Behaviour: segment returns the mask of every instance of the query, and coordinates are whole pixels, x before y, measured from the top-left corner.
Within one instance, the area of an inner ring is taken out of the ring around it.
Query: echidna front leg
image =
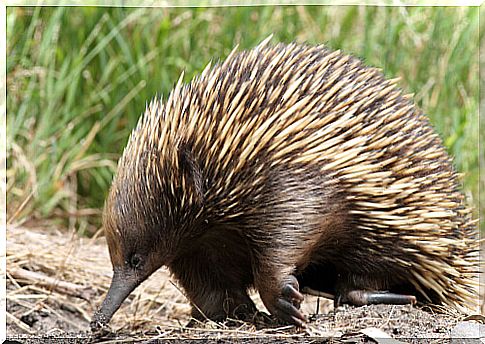
[[[221,321],[227,318],[249,320],[252,315],[256,313],[256,309],[253,302],[245,292],[237,290],[225,290],[210,288],[211,289],[203,288],[200,290],[190,290],[186,287],[185,287],[187,295],[190,299],[193,305],[191,315],[195,319],[203,321],[208,319],[216,321]]]
[[[257,311],[257,309],[245,290],[227,288],[215,282],[220,278],[209,275],[205,275],[206,280],[199,279],[197,273],[179,278],[179,282],[183,287],[187,297],[189,298],[192,304],[192,309],[191,316],[195,319],[204,321],[209,319],[215,321],[221,321],[229,317],[238,319],[247,320],[251,318]]]
[[[304,298],[299,289],[299,285],[297,279],[291,274],[285,274],[283,271],[273,270],[273,272],[268,274],[260,274],[255,282],[257,288],[264,304],[270,313],[274,315],[279,319],[288,323],[303,327],[307,319],[299,309],[300,305]],[[280,271],[280,275],[276,274]]]
[[[247,293],[247,288],[250,283],[250,271],[246,271],[242,268],[250,264],[239,261],[236,253],[233,257],[238,264],[229,265],[230,259],[224,255],[220,256],[222,250],[217,251],[212,249],[206,252],[203,245],[199,244],[194,247],[192,251],[188,252],[171,264],[170,269],[184,290],[186,295],[192,303],[192,317],[200,321],[208,320],[221,321],[227,318],[249,319],[258,311]]]

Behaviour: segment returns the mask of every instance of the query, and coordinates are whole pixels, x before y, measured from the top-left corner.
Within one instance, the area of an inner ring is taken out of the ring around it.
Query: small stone
[[[477,343],[477,339],[481,338],[485,338],[485,325],[478,323],[474,321],[463,321],[454,326],[451,332],[452,344],[460,344]]]

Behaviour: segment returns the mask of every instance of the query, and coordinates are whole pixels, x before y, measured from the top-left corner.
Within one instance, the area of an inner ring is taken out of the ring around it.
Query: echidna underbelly
[[[166,168],[163,179],[151,181],[172,192],[174,214],[186,214],[193,205],[203,202],[203,210],[196,214],[208,221],[238,228],[250,244],[263,245],[269,241],[282,260],[313,271],[312,280],[321,275],[323,285],[332,289],[337,275],[347,273],[357,282],[361,275],[375,276],[386,287],[412,286],[421,296],[459,307],[468,305],[474,298],[473,279],[477,252],[476,231],[469,209],[465,205],[450,158],[426,117],[395,85],[396,80],[386,80],[377,69],[364,66],[359,59],[320,46],[281,45],[262,45],[253,50],[231,54],[223,63],[208,67],[188,85],[178,84],[164,105],[157,99],[151,103],[130,140],[124,156],[138,156],[149,150],[163,157],[162,165],[174,160],[176,148],[190,152],[190,160],[201,174],[203,182],[192,189],[201,193],[199,198],[178,189],[189,183],[177,174],[176,168]],[[279,243],[291,241],[296,237],[294,250],[279,250]],[[160,175],[153,166],[147,165],[145,172]]]

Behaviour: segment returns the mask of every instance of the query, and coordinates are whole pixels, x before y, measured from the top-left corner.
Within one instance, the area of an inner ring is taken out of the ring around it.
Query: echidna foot
[[[344,303],[353,304],[351,305],[360,306],[374,304],[390,304],[394,305],[415,304],[416,302],[416,297],[413,295],[409,295],[392,293],[387,291],[378,291],[356,290],[352,290],[345,293],[336,296],[334,300],[335,308]]]
[[[294,276],[290,275],[286,280],[280,290],[277,296],[272,298],[270,304],[265,303],[272,314],[280,320],[300,327],[304,327],[304,323],[308,320],[299,309],[304,297],[299,291],[299,286],[298,282]]]

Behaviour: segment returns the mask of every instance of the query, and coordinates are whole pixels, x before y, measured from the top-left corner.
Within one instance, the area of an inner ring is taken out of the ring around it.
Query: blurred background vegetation
[[[456,168],[463,173],[464,190],[470,204],[478,208],[479,165],[478,160],[478,136],[479,80],[478,61],[479,33],[479,8],[325,6],[262,6],[258,7],[193,8],[113,8],[93,7],[7,8],[7,179],[7,204],[9,221],[38,226],[60,226],[78,230],[81,234],[92,235],[99,227],[101,209],[121,152],[131,131],[149,99],[158,93],[166,96],[184,69],[186,82],[203,69],[209,60],[223,59],[237,43],[241,49],[250,48],[274,32],[273,41],[322,43],[358,56],[368,64],[382,68],[387,77],[402,77],[400,85],[407,93],[414,93],[415,102],[428,115],[455,160]],[[482,215],[485,202],[482,198]]]

